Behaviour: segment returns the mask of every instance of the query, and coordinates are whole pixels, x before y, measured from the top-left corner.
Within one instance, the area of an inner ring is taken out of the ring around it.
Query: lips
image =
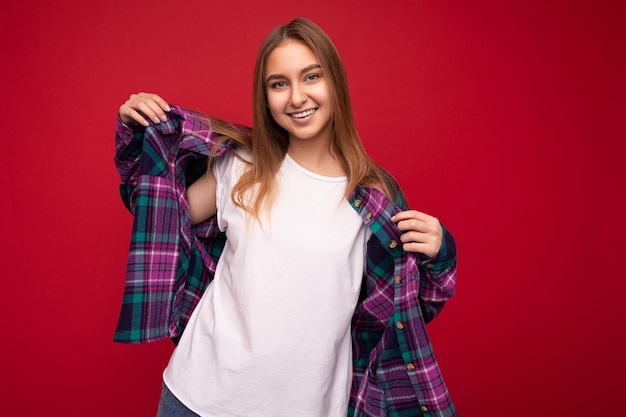
[[[289,116],[297,119],[301,119],[309,116],[316,112],[318,110],[315,108],[313,109],[311,109],[304,111],[296,113],[290,113]]]

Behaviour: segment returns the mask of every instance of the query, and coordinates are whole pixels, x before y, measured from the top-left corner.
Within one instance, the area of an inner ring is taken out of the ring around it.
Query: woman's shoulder
[[[220,157],[215,158],[214,163],[214,170],[217,177],[224,177],[229,173],[236,174],[237,177],[241,175],[252,163],[252,152],[245,147],[239,144],[236,144]]]

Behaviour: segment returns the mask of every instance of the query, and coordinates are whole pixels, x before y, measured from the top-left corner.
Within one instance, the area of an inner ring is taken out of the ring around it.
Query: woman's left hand
[[[420,253],[431,258],[435,257],[438,253],[442,243],[443,234],[442,227],[438,219],[425,213],[414,210],[398,212],[391,220],[397,223],[397,226],[402,233],[401,240],[403,243],[403,249],[408,252],[415,252]]]

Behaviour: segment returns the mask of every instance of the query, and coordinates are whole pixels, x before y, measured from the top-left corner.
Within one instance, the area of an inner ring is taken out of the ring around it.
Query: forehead
[[[269,55],[267,59],[265,71],[266,75],[277,74],[285,74],[292,72],[298,72],[307,67],[314,64],[319,64],[319,61],[311,49],[303,43],[295,40],[287,40],[277,46]]]

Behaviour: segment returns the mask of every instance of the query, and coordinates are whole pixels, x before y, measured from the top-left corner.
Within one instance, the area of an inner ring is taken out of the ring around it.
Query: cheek
[[[329,84],[326,82],[321,82],[315,85],[315,93],[318,98],[318,100],[322,101],[326,104],[330,104],[331,100],[331,92]]]
[[[279,102],[278,98],[276,94],[268,93],[266,96],[266,100],[268,107],[273,114],[279,106],[278,102]]]
[[[271,103],[269,105],[268,111],[270,114],[273,120],[280,126],[284,128],[285,128],[285,117],[286,117],[282,111],[282,110],[277,107],[273,107]]]
[[[280,96],[275,94],[268,94],[267,97],[268,109],[273,119],[280,124],[281,124],[280,118],[284,116],[283,112],[284,110],[284,103],[282,103]]]

